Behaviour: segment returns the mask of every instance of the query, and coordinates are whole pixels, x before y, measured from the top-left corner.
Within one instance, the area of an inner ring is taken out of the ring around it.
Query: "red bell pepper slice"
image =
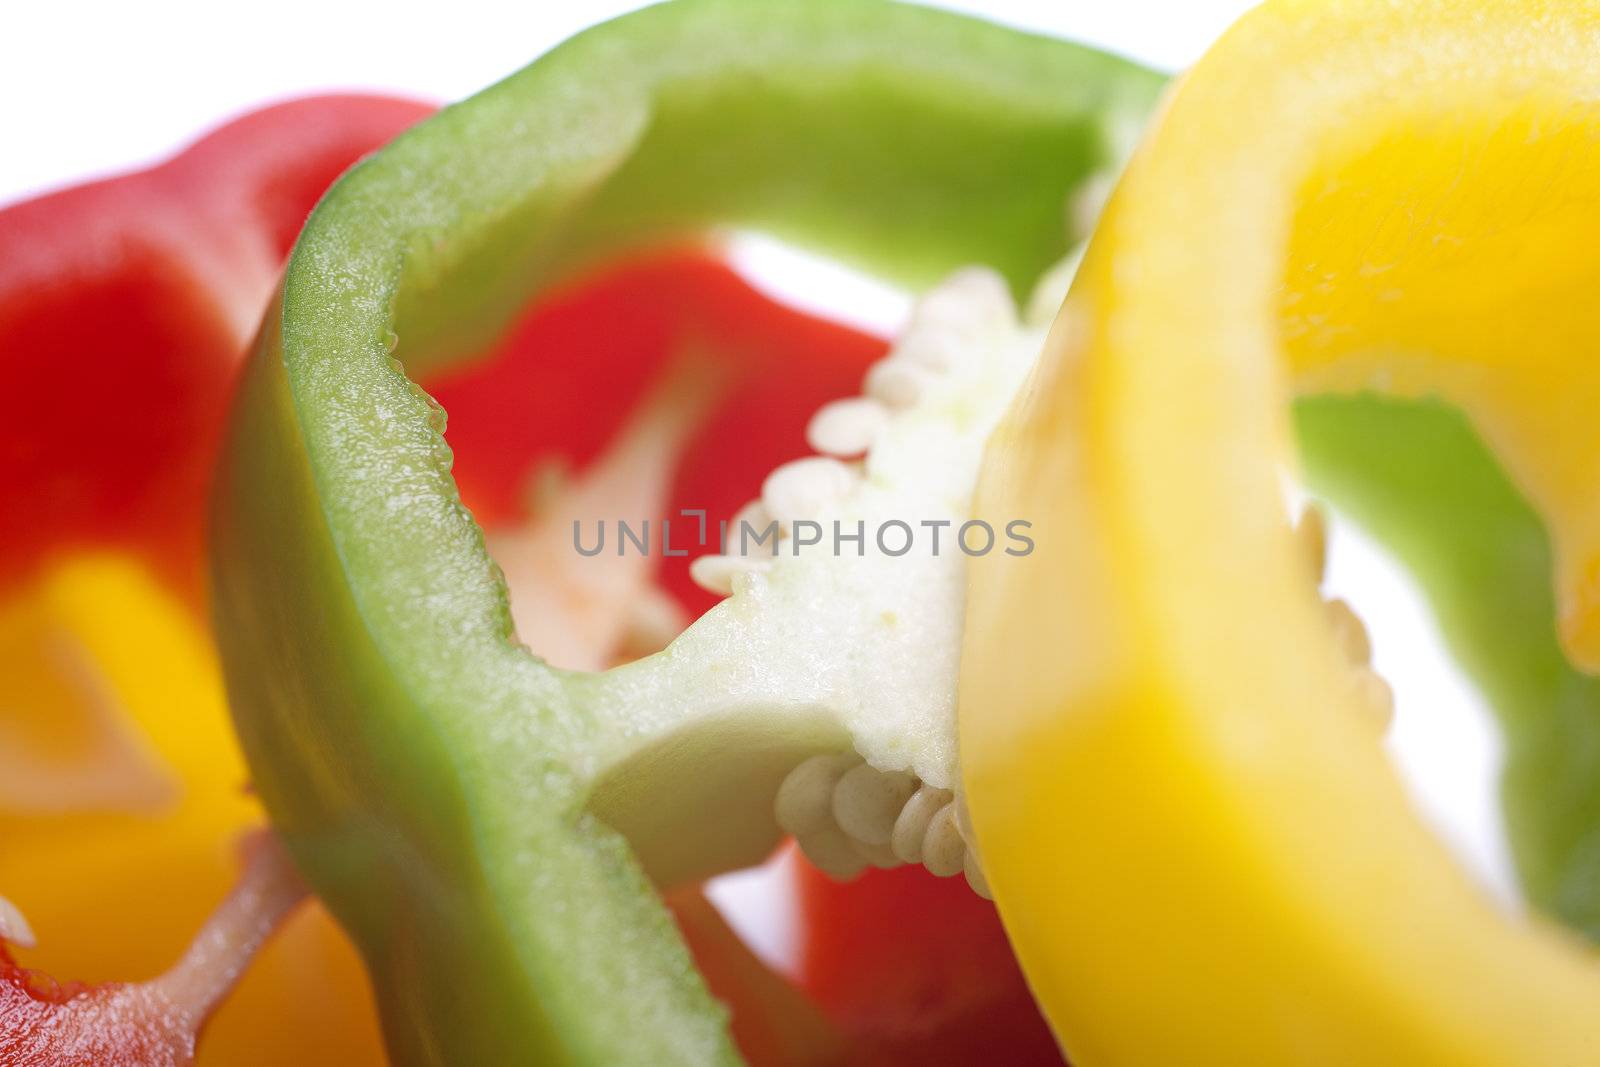
[[[198,590],[202,504],[229,386],[296,234],[320,194],[345,168],[430,112],[431,107],[385,96],[310,97],[251,113],[218,129],[159,167],[43,195],[0,211],[0,390],[9,398],[7,431],[0,440],[0,594],[30,573],[45,555],[71,548],[114,545],[135,549],[191,593]]]
[[[297,100],[240,117],[158,167],[53,193],[0,209],[0,384],[12,401],[0,447],[0,599],[26,603],[71,558],[109,548],[154,566],[170,587],[198,607],[204,498],[216,440],[234,374],[299,227],[321,193],[347,167],[432,110],[420,103],[378,96],[336,95]],[[148,986],[57,984],[18,966],[0,945],[0,1063],[120,1063],[163,1045],[149,1026],[128,1027]],[[119,813],[47,799],[41,814],[26,805],[0,813],[9,824],[4,889],[63,902],[65,886],[90,886],[105,896],[143,880],[119,881],[96,846]],[[250,807],[184,779],[184,796],[125,825],[119,851],[148,847],[152,863],[179,861],[170,871],[175,894],[163,908],[187,927],[195,904],[183,892],[207,894],[223,875],[218,855],[191,847],[197,806],[225,812],[212,818],[225,834]],[[89,740],[86,728],[128,729],[132,721],[102,722],[127,713],[95,663],[84,663],[82,674],[46,691],[84,689],[81,723],[55,699],[42,707],[7,705],[9,756],[36,770],[52,761],[121,751]],[[216,705],[175,698],[163,715],[189,738],[221,736]],[[107,958],[164,957],[171,947],[108,909],[129,934]],[[26,875],[31,843],[48,839],[52,868],[31,882]],[[80,634],[51,632],[40,640],[77,651]],[[40,692],[29,680],[8,676],[7,697]],[[218,750],[211,766],[239,767],[236,753]],[[153,661],[147,668],[153,680],[176,664]],[[46,656],[36,666],[45,676],[61,667]],[[29,750],[28,740],[42,740],[44,752]],[[127,618],[131,630],[148,620]],[[80,833],[83,845],[63,845]]]

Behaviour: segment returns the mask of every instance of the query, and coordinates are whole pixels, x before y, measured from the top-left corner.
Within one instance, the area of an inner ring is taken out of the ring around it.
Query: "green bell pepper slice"
[[[406,377],[479,354],[538,288],[617,247],[729,226],[757,227],[915,285],[971,261],[997,266],[1019,292],[1081,237],[1064,220],[1069,196],[1115,161],[1161,89],[1158,75],[1091,50],[921,8],[840,0],[762,4],[701,0],[651,8],[583,33],[510,78],[428,121],[352,171],[326,196],[303,231],[242,383],[214,498],[212,550],[216,622],[236,724],[262,797],[306,877],[356,939],[372,972],[391,1052],[398,1064],[534,1062],[709,1063],[736,1060],[725,1025],[626,842],[585,810],[597,749],[628,730],[582,675],[551,669],[512,641],[505,587],[451,481],[443,412]]]

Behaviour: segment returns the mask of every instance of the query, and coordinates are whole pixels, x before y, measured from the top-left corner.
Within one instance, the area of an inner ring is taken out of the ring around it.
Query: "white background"
[[[530,59],[582,27],[643,5],[615,0],[452,0],[442,3],[303,0],[74,3],[75,1],[6,3],[0,33],[0,201],[63,182],[140,163],[168,153],[220,119],[265,101],[329,87],[392,90],[440,102],[459,99],[525,65]],[[1090,41],[1169,70],[1189,64],[1248,4],[1238,0],[958,0],[938,5],[986,15],[1010,24]]]
[[[512,71],[581,27],[640,5],[609,0],[572,3],[461,1],[430,5],[296,0],[240,4],[211,2],[8,5],[0,38],[0,202],[61,184],[146,163],[169,153],[233,113],[273,99],[330,88],[388,90],[440,102],[460,98]],[[1401,711],[1391,742],[1421,806],[1486,881],[1506,896],[1509,884],[1493,784],[1500,748],[1484,711],[1445,660],[1428,614],[1403,577],[1371,545],[1342,526],[1334,532],[1330,582],[1352,600],[1373,631],[1379,668],[1395,686]],[[940,5],[982,14],[1014,25],[1089,41],[1172,71],[1187,65],[1248,5],[1240,0],[1104,0],[1046,3],[1023,0],[954,0]],[[853,278],[757,241],[741,245],[741,261],[769,289],[839,305],[856,321],[887,328],[904,312],[905,295],[857,284]],[[726,902],[755,900],[735,879],[718,896]],[[763,947],[782,954],[766,921]]]

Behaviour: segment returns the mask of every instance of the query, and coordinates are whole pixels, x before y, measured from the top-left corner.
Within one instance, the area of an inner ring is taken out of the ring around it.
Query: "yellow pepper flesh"
[[[1294,390],[1374,390],[1443,396],[1464,410],[1546,522],[1554,542],[1563,639],[1575,663],[1600,664],[1600,497],[1588,490],[1600,468],[1600,435],[1589,430],[1600,388],[1588,347],[1600,334],[1600,304],[1590,292],[1600,256],[1600,9],[1589,3],[1286,2],[1247,15],[1180,84],[1112,199],[1028,393],[992,445],[979,493],[982,514],[1033,520],[1038,548],[1029,558],[973,560],[961,686],[962,763],[987,873],[1033,988],[1077,1064],[1573,1065],[1600,1062],[1600,961],[1570,933],[1498,911],[1420,821],[1356,698],[1285,518],[1281,476],[1293,463],[1287,403]]]
[[[69,782],[61,788],[0,791],[0,891],[19,906],[39,937],[37,949],[15,951],[20,961],[60,979],[96,982],[147,979],[172,965],[238,875],[237,843],[244,832],[265,822],[229,725],[216,655],[192,613],[131,558],[115,554],[66,555],[0,605],[0,671],[9,692],[0,731],[14,760],[49,758],[32,786]],[[204,1032],[199,1064],[376,1066],[385,1062],[371,995],[358,956],[324,910],[314,903],[299,910],[267,946]],[[80,787],[95,776],[117,787],[95,791]]]

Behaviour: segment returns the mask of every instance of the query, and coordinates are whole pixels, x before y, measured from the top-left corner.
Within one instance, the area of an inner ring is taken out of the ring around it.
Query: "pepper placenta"
[[[1345,394],[1303,402],[1297,419],[1308,470],[1417,563],[1460,653],[1514,711],[1512,792],[1520,860],[1543,904],[1593,916],[1593,777],[1558,739],[1592,738],[1596,619],[1593,597],[1592,269],[1597,229],[1595,9],[1582,3],[1271,2],[1244,19],[1182,80],[1111,200],[1027,397],[994,440],[980,487],[981,512],[1029,511],[1041,526],[1041,552],[1013,567],[978,559],[972,571],[961,684],[962,758],[991,884],[1031,984],[1071,1055],[1088,1064],[1207,1063],[1577,1065],[1600,1055],[1600,964],[1575,933],[1497,909],[1412,812],[1360,703],[1284,514],[1281,474],[1292,461],[1292,395]],[[1533,780],[1530,752],[1556,773]]]
[[[530,291],[619,246],[735,224],[761,227],[920,284],[971,261],[993,265],[1018,292],[1067,251],[1071,194],[1108,168],[1156,94],[1159,78],[1093,52],[922,9],[848,3],[751,5],[713,2],[659,6],[579,36],[511,79],[428,122],[352,172],[320,205],[302,236],[241,388],[216,497],[212,535],[216,614],[237,724],[261,793],[297,862],[360,943],[378,988],[391,1053],[402,1064],[544,1058],[619,1063],[717,1062],[734,1057],[722,1023],[627,845],[599,816],[620,827],[663,882],[758,858],[778,837],[767,805],[782,773],[805,756],[846,741],[838,720],[797,707],[691,735],[692,745],[651,746],[650,718],[621,706],[641,670],[593,676],[550,669],[512,641],[505,591],[450,477],[442,414],[405,376],[424,377],[483,352]],[[676,647],[642,670],[694,669],[690,654]],[[760,797],[759,804],[712,804],[733,787]]]

